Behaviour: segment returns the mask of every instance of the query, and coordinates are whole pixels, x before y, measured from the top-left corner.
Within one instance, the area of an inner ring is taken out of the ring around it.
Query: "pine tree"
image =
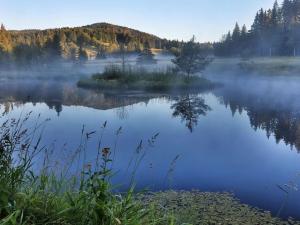
[[[122,57],[122,70],[125,71],[125,53],[126,49],[132,38],[127,34],[121,33],[120,33],[116,35],[116,40],[120,47],[120,49]]]
[[[241,31],[241,36],[240,34],[241,38],[241,39],[245,40],[247,36],[247,31],[248,33],[246,25],[244,24]]]
[[[52,43],[52,52],[54,56],[60,57],[62,54],[61,38],[61,35],[57,33],[56,33],[53,38]]]
[[[259,29],[260,25],[259,17],[259,13],[257,12],[255,17],[254,22],[252,26],[251,31],[253,33],[257,33]]]
[[[240,42],[240,47],[239,45],[240,52],[243,56],[245,53],[245,49],[247,46],[248,35],[248,31],[246,25],[244,24],[241,31]]]
[[[191,74],[192,74],[203,71],[206,67],[211,61],[208,57],[203,54],[201,48],[198,43],[195,42],[195,37],[193,37],[190,41],[184,44],[183,45],[180,53],[172,62],[177,66],[179,70],[185,73],[189,78]]]
[[[236,42],[240,40],[241,32],[240,28],[237,22],[236,24],[232,34],[232,38],[233,42]]]
[[[280,11],[279,6],[277,0],[274,3],[272,10],[271,17],[271,23],[273,27],[277,27],[280,24],[281,20]]]
[[[87,50],[85,50],[81,47],[80,47],[78,55],[78,58],[80,62],[83,62],[88,60],[88,55],[86,51]]]
[[[139,55],[137,59],[137,64],[156,64],[157,62],[157,61],[154,57],[154,55],[151,50],[150,47],[149,43],[147,42],[146,42],[143,50]]]
[[[99,46],[97,49],[97,52],[96,59],[105,59],[106,57],[105,50],[103,46]]]
[[[293,8],[292,1],[290,0],[284,0],[282,6],[282,10],[283,22],[286,28],[288,28],[290,25],[292,21],[293,15]]]
[[[217,54],[228,55],[228,56],[245,52],[257,55],[270,56],[277,55],[296,56],[300,51],[300,0],[284,0],[282,6],[280,7],[277,0],[274,3],[272,8],[267,10],[261,9],[257,12],[250,31],[246,33],[243,28],[240,35],[240,39],[238,39],[239,27],[236,25],[232,34],[231,39],[229,35],[223,39],[221,43],[215,44]]]
[[[294,15],[294,20],[293,20],[295,24],[299,24],[300,22],[300,0],[293,0],[293,9],[294,13],[293,17]]]
[[[12,48],[12,41],[10,33],[8,32],[3,24],[1,24],[0,35],[0,50],[7,53],[11,52]]]
[[[12,41],[10,33],[6,30],[5,26],[2,23],[0,33],[0,64],[7,64],[11,55],[12,49]]]

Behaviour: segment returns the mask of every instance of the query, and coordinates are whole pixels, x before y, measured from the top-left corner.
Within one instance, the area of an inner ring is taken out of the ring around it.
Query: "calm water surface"
[[[53,81],[2,81],[0,91],[0,109],[2,114],[1,121],[33,111],[32,117],[36,118],[39,113],[43,119],[50,118],[44,132],[44,144],[55,145],[55,151],[50,155],[55,168],[63,168],[79,144],[83,125],[87,132],[97,131],[88,142],[86,151],[71,169],[74,173],[85,164],[94,162],[97,154],[97,145],[103,122],[108,122],[103,138],[103,147],[117,144],[114,168],[117,172],[113,182],[127,186],[135,160],[134,156],[138,150],[144,156],[136,175],[137,187],[155,190],[173,189],[186,190],[199,189],[203,191],[231,191],[243,202],[271,211],[275,215],[284,203],[281,217],[292,216],[300,219],[300,193],[297,189],[300,171],[300,130],[299,81],[289,81],[283,92],[281,80],[271,83],[266,80],[261,80],[253,86],[250,81],[234,81],[226,83],[224,87],[204,93],[185,95],[163,95],[138,93],[120,94],[109,94],[77,89],[73,82],[64,82],[58,85]],[[150,145],[147,140],[157,133],[160,135]],[[136,148],[143,139],[143,149]],[[122,127],[121,134],[115,135],[118,128]],[[289,191],[288,195],[279,188],[279,186]],[[37,167],[41,162],[36,162]]]

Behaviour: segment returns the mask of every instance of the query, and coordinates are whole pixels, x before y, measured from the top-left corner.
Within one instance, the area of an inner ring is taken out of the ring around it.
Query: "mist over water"
[[[70,155],[78,145],[82,126],[88,131],[100,132],[102,123],[108,120],[108,127],[104,137],[105,142],[104,146],[113,146],[116,138],[115,133],[121,125],[123,130],[118,140],[117,154],[114,168],[117,172],[113,182],[126,186],[131,175],[126,169],[140,141],[146,141],[158,132],[160,134],[152,147],[148,146],[145,157],[136,175],[138,189],[164,190],[170,188],[180,190],[227,191],[232,192],[244,202],[271,211],[275,216],[283,203],[284,209],[279,216],[285,217],[292,216],[300,219],[300,192],[292,189],[285,204],[286,194],[278,187],[287,184],[295,186],[299,185],[300,161],[300,84],[300,76],[262,76],[227,70],[219,71],[214,63],[201,75],[223,85],[209,92],[194,94],[165,94],[138,92],[126,93],[106,93],[100,90],[96,91],[77,88],[76,83],[80,77],[103,71],[105,65],[121,63],[120,59],[110,58],[101,61],[89,61],[78,67],[67,65],[52,65],[45,70],[36,67],[25,70],[1,71],[0,102],[1,122],[33,110],[33,122],[36,115],[41,114],[42,119],[51,118],[44,131],[45,137],[43,141],[45,145],[56,145],[51,157],[53,167],[62,168]],[[88,152],[84,162],[82,156],[79,166],[93,162],[97,148],[97,134],[88,145]],[[158,65],[150,66],[146,69],[166,68],[171,65],[170,57],[158,56]],[[135,65],[135,56],[128,59],[130,65]],[[71,172],[78,173],[75,165]],[[36,162],[35,167],[38,168],[40,162]],[[171,164],[175,158],[177,163]]]
[[[113,56],[108,56],[104,59],[95,59],[82,62],[60,61],[55,60],[47,62],[46,64],[31,64],[23,66],[19,66],[15,64],[13,64],[4,67],[0,67],[0,80],[13,79],[27,79],[39,80],[43,79],[48,80],[69,80],[73,81],[83,77],[89,77],[93,74],[103,72],[106,66],[113,65],[122,65],[122,59],[117,55],[111,55]],[[148,70],[164,70],[169,67],[173,65],[170,59],[175,58],[171,55],[164,55],[160,54],[155,57],[158,61],[158,64],[148,65],[137,65],[137,61],[138,53],[130,53],[130,55],[126,56],[126,67],[142,67]]]

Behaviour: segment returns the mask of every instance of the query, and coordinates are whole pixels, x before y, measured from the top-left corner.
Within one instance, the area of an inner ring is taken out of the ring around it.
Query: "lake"
[[[129,93],[105,93],[77,88],[74,81],[36,80],[2,80],[0,86],[0,101],[1,121],[20,116],[32,111],[30,122],[36,121],[39,114],[41,115],[40,121],[51,119],[45,126],[43,144],[51,146],[52,151],[48,152],[49,164],[56,169],[65,167],[80,144],[81,134],[84,125],[84,132],[91,133],[84,152],[80,154],[71,168],[72,173],[79,173],[80,169],[88,164],[93,164],[97,156],[97,147],[101,134],[104,130],[101,147],[111,147],[115,153],[113,167],[116,173],[113,178],[113,183],[124,185],[116,187],[122,190],[133,176],[138,189],[163,190],[167,189],[186,190],[200,189],[201,191],[232,192],[243,202],[270,211],[275,215],[279,213],[281,217],[291,216],[300,219],[300,193],[297,189],[300,177],[300,82],[298,78],[278,77],[274,78],[244,77],[238,78],[231,76],[210,76],[211,79],[224,83],[222,87],[204,93],[190,94],[164,94],[135,92]],[[40,158],[35,164],[37,171],[44,159]],[[107,124],[106,129],[101,128],[106,120]],[[137,167],[136,174],[131,173]]]

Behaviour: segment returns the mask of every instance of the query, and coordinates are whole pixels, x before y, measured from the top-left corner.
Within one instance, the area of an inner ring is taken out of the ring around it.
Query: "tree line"
[[[253,23],[250,30],[247,29],[245,25],[241,28],[237,22],[232,32],[228,32],[228,34],[224,35],[221,41],[214,44],[215,55],[220,56],[240,56],[244,57],[253,56],[300,56],[300,0],[284,0],[280,6],[276,0],[274,3],[272,8],[267,10],[261,9],[257,12]]]
[[[78,61],[85,60],[90,57],[95,57],[100,58],[104,57],[105,53],[121,52],[140,52],[144,50],[146,45],[149,48],[165,49],[169,50],[180,47],[182,43],[178,41],[171,41],[159,38],[155,36],[135,30],[105,23],[100,23],[82,27],[40,30],[8,31],[2,24],[0,31],[0,64],[3,65],[13,62],[26,65],[33,63],[46,63],[50,61],[63,59],[67,60]],[[126,43],[122,41],[122,37],[126,37]]]

